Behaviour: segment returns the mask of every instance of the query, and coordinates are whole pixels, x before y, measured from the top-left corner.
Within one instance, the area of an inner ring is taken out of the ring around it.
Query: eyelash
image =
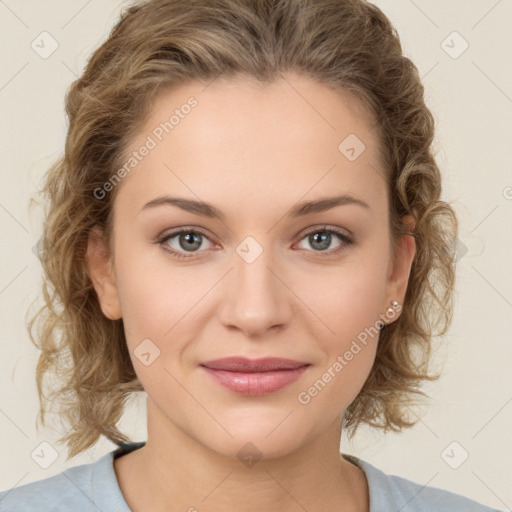
[[[340,231],[336,229],[325,226],[317,226],[305,232],[300,240],[302,240],[312,233],[327,233],[337,235],[343,243],[337,248],[329,251],[316,251],[320,257],[326,257],[333,256],[346,250],[353,243],[353,239]],[[162,250],[170,254],[178,259],[187,259],[194,258],[194,253],[188,256],[171,248],[165,243],[170,239],[183,233],[191,234],[190,233],[202,235],[209,240],[208,235],[200,229],[191,227],[186,227],[166,235],[160,237],[154,242],[161,246]]]

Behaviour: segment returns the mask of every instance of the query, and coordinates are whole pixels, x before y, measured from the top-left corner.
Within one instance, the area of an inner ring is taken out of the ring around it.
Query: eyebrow
[[[304,216],[310,214],[323,212],[338,206],[349,205],[357,205],[369,210],[372,208],[366,202],[345,193],[344,195],[324,198],[299,203],[290,209],[286,216],[294,218]],[[225,214],[212,205],[206,202],[176,197],[166,196],[158,197],[150,201],[143,206],[142,211],[151,208],[163,205],[173,205],[186,211],[191,213],[210,218],[215,218],[223,221],[227,220]]]

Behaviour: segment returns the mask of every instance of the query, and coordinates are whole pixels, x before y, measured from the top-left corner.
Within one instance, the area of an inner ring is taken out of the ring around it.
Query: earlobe
[[[112,320],[116,320],[122,317],[117,287],[113,270],[113,266],[110,257],[110,251],[103,232],[98,226],[94,226],[89,233],[86,255],[86,266],[91,280],[98,297],[99,302],[103,313],[106,317]]]

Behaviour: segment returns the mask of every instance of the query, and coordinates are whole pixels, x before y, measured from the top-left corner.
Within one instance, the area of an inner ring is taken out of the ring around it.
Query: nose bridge
[[[252,237],[248,237],[239,244],[233,257],[234,268],[229,277],[229,284],[224,297],[221,315],[221,319],[224,324],[238,327],[248,335],[260,334],[271,327],[285,323],[291,311],[289,301],[289,293],[279,277],[279,272],[276,268],[275,259],[270,248],[265,248]]]

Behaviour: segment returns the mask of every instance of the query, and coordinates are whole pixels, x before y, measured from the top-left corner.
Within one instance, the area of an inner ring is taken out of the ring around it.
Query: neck
[[[240,443],[239,456],[229,456],[216,452],[188,435],[168,420],[162,422],[161,413],[152,402],[148,399],[148,440],[145,446],[116,460],[114,464],[125,499],[134,512],[142,511],[177,510],[190,511],[206,509],[210,512],[219,512],[227,510],[235,505],[238,512],[251,512],[259,510],[324,512],[328,511],[369,512],[368,490],[365,476],[361,469],[341,457],[339,451],[341,432],[341,420],[333,422],[321,435],[292,452],[277,457],[267,458],[252,445]]]

